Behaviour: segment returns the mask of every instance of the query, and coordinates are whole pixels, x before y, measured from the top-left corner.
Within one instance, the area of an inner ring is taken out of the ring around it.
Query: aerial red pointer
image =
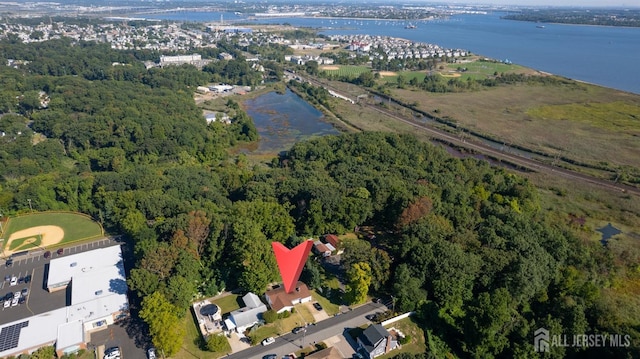
[[[274,251],[279,269],[286,293],[290,293],[294,291],[295,286],[298,281],[307,258],[313,244],[313,240],[307,240],[290,250],[282,244],[278,242],[272,242],[272,247]]]

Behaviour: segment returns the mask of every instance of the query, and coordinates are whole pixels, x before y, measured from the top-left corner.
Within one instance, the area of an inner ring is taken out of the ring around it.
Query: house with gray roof
[[[232,311],[224,322],[227,330],[235,330],[239,333],[243,333],[248,328],[258,323],[261,319],[261,314],[267,311],[266,305],[260,300],[258,296],[250,292],[242,297],[245,307]]]
[[[380,324],[374,324],[367,327],[357,339],[358,347],[358,352],[365,356],[367,358],[371,359],[387,353],[396,348],[398,345],[397,339],[392,335]]]

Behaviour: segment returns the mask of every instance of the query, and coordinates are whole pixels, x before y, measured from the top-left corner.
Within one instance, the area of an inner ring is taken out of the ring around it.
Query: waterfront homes
[[[457,49],[451,49],[443,48],[437,45],[419,42],[414,42],[409,40],[384,36],[360,35],[331,35],[330,40],[348,44],[345,49],[359,53],[373,53],[375,49],[379,53],[384,53],[389,60],[394,59],[407,59],[411,58],[418,59],[436,58],[443,57],[463,57],[468,55],[467,50]]]

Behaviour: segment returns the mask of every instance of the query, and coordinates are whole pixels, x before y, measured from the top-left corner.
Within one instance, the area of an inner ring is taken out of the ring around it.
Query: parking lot
[[[117,244],[113,238],[104,238],[99,240],[64,248],[60,255],[55,250],[49,252],[49,258],[45,258],[45,250],[32,251],[25,254],[13,257],[8,267],[6,261],[0,266],[0,297],[5,298],[9,292],[13,293],[27,289],[28,293],[23,303],[14,305],[11,301],[9,306],[5,307],[4,300],[1,301],[0,325],[8,323],[70,305],[70,295],[67,289],[51,293],[46,290],[46,276],[50,260],[58,257]],[[13,286],[11,280],[15,276],[17,283]]]

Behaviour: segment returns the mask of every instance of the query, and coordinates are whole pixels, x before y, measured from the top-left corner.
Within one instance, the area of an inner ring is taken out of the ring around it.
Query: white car
[[[273,337],[269,337],[267,338],[262,341],[262,345],[265,346],[272,344],[276,341],[275,340]]]
[[[3,306],[5,308],[6,308],[10,307],[11,303],[11,300],[5,300]]]
[[[148,359],[156,359],[156,353],[155,348],[152,347],[147,350],[147,355]]]
[[[13,307],[18,305],[19,299],[18,297],[14,297],[12,301],[11,302],[11,306]]]
[[[120,349],[117,347],[112,347],[105,350],[105,352],[104,359],[120,359]]]
[[[17,285],[18,279],[17,277],[13,276],[11,277],[10,286],[14,286]]]

